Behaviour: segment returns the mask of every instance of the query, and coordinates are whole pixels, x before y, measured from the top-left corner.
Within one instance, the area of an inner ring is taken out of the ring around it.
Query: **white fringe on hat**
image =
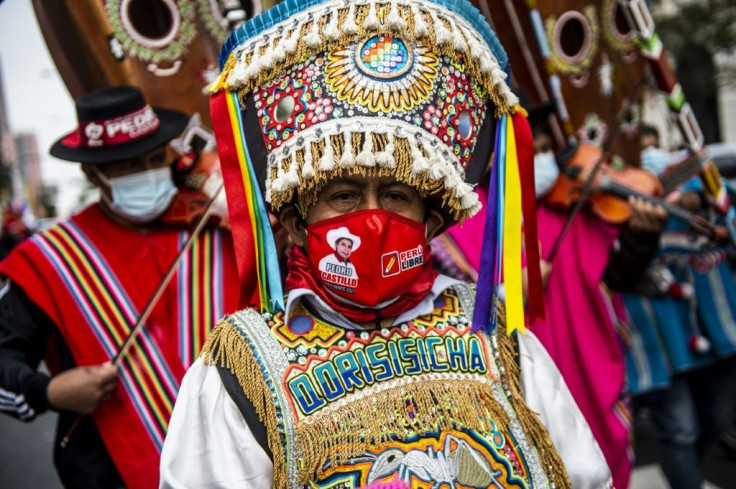
[[[288,23],[282,22],[252,38],[232,53],[222,72],[209,88],[213,91],[224,89],[240,90],[254,84],[264,73],[268,77],[277,72],[288,57],[295,54],[301,44],[306,49],[316,50],[331,42],[346,41],[356,36],[373,34],[383,31],[394,34],[412,35],[439,48],[452,46],[455,51],[463,54],[468,62],[477,66],[480,72],[490,78],[490,90],[503,105],[502,110],[515,106],[518,100],[506,83],[507,75],[500,66],[489,46],[472,26],[461,16],[440,5],[429,2],[409,6],[400,0],[350,2],[347,6],[343,0],[326,1],[289,18]],[[368,6],[368,13],[359,26],[356,22],[356,8]],[[377,7],[388,4],[389,10],[382,25],[377,13]],[[340,12],[347,10],[343,24],[339,24]],[[407,25],[413,25],[413,32],[406,29]],[[434,32],[433,38],[429,39],[430,29]]]

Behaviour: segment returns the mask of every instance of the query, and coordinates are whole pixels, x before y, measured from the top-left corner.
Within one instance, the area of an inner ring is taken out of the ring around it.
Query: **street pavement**
[[[52,462],[52,448],[57,417],[55,413],[46,412],[30,423],[24,423],[5,415],[0,415],[0,462],[0,486],[6,489],[62,489]]]
[[[629,489],[668,489],[668,485],[664,476],[657,463],[657,452],[655,431],[647,410],[643,408],[634,415],[635,437],[634,449],[635,447],[636,466]],[[703,475],[708,482],[704,485],[704,489],[730,489],[736,487],[736,461],[729,459],[720,446],[715,446],[708,454],[702,466]]]
[[[669,486],[661,470],[658,465],[654,464],[652,465],[640,466],[635,469],[631,480],[630,489],[669,489]],[[703,486],[703,489],[724,489],[707,481]]]

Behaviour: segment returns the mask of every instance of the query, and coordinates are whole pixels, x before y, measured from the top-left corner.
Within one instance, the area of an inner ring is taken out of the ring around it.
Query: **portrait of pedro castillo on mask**
[[[401,216],[392,212],[372,210],[355,212],[318,222],[308,227],[307,254],[312,262],[312,268],[319,271],[319,277],[326,291],[343,302],[370,307],[381,307],[394,301],[413,283],[418,280],[424,267],[431,265],[426,255],[429,251],[426,242],[426,233],[424,224]]]

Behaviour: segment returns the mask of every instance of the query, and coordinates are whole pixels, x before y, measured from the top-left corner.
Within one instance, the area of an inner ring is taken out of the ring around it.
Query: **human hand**
[[[648,202],[641,198],[630,196],[628,201],[632,209],[632,213],[628,223],[629,229],[635,234],[645,234],[656,233],[662,230],[666,224],[668,217],[666,210],[661,206]]]
[[[63,372],[53,377],[47,386],[47,399],[52,408],[59,410],[66,410],[84,414],[90,414],[96,410],[100,404],[110,398],[117,382],[118,371],[116,366],[107,362],[102,364],[75,368]]]
[[[679,202],[682,196],[683,192],[679,190],[675,190],[663,197],[663,199],[667,204],[674,205],[679,205]]]
[[[540,268],[542,283],[543,287],[546,287],[550,275],[552,271],[552,263],[548,262],[543,259],[540,259]]]
[[[664,199],[668,204],[675,205],[692,212],[696,212],[702,209],[701,199],[698,193],[693,191],[678,191],[676,190],[667,195]]]

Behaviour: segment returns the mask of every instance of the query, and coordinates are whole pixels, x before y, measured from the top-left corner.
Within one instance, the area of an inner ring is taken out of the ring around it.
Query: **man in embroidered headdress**
[[[263,288],[254,300],[261,305],[226,317],[210,335],[203,354],[184,379],[162,454],[162,487],[358,487],[400,479],[415,487],[608,487],[612,480],[600,450],[549,357],[531,334],[506,336],[505,310],[487,311],[479,329],[471,325],[476,295],[470,286],[434,272],[427,243],[447,226],[470,217],[482,207],[471,187],[487,164],[497,123],[495,167],[508,176],[503,195],[494,187],[493,207],[503,209],[505,235],[487,239],[501,257],[496,268],[504,270],[509,321],[520,321],[521,195],[518,175],[533,165],[530,130],[505,82],[506,56],[483,17],[464,0],[383,2],[285,2],[242,26],[223,47],[221,77],[215,82],[212,103],[236,244],[249,240]],[[279,294],[269,279],[268,251],[260,224],[259,174],[267,202],[295,243],[289,255],[284,312],[274,306]],[[360,281],[334,285],[318,272],[321,259],[334,253],[336,231],[345,228],[356,238],[349,258]],[[565,432],[553,429],[565,419]]]
[[[28,422],[49,408],[60,413],[53,458],[62,483],[69,488],[155,487],[158,482],[159,454],[181,377],[198,354],[206,334],[223,313],[237,309],[239,290],[230,233],[209,226],[196,238],[129,351],[117,367],[110,363],[190,235],[188,227],[176,224],[184,217],[173,213],[179,203],[167,144],[185,128],[188,118],[184,113],[149,107],[137,87],[119,86],[91,92],[76,99],[79,127],[51,147],[51,154],[60,159],[80,162],[89,180],[101,191],[101,200],[63,222],[24,241],[0,265],[4,280],[0,289],[0,410]],[[64,448],[58,444],[81,413],[85,415]],[[46,361],[52,376],[35,371],[42,358]]]

